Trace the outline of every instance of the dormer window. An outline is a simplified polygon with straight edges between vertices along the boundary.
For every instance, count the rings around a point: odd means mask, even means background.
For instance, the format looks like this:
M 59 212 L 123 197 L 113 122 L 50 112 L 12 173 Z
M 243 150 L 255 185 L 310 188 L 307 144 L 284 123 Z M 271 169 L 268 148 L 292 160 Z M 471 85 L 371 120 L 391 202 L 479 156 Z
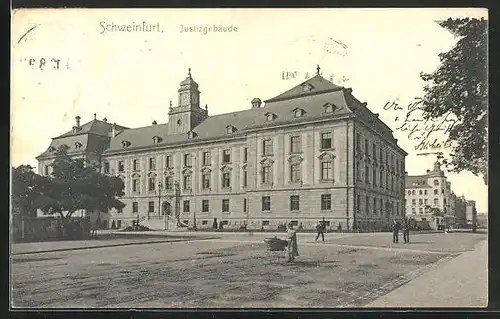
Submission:
M 235 132 L 236 130 L 237 129 L 233 126 L 231 125 L 227 125 L 229 126 L 226 126 L 226 134 L 231 134 Z
M 75 149 L 80 149 L 82 146 L 83 145 L 79 142 L 75 142 Z
M 266 112 L 268 113 L 265 113 L 266 119 L 268 121 L 272 121 L 277 117 L 276 114 L 270 112 Z
M 292 111 L 294 112 L 294 116 L 297 118 L 301 117 L 306 113 L 303 109 L 299 108 L 296 108 Z
M 302 88 L 303 92 L 307 92 L 311 91 L 314 87 L 310 84 L 308 83 L 306 83 L 302 85 Z
M 48 149 L 48 152 L 52 153 L 53 152 L 56 150 L 54 147 L 50 146 Z
M 122 142 L 122 147 L 125 148 L 131 145 L 132 144 L 128 141 L 124 140 Z
M 188 133 L 188 138 L 191 139 L 196 137 L 197 135 L 198 134 L 192 131 L 191 131 L 189 132 Z
M 160 138 L 162 137 L 157 136 L 153 136 L 153 137 L 152 139 L 154 144 L 160 143 L 162 139 Z
M 323 105 L 324 108 L 324 112 L 327 113 L 332 113 L 338 108 L 335 105 L 329 102 Z

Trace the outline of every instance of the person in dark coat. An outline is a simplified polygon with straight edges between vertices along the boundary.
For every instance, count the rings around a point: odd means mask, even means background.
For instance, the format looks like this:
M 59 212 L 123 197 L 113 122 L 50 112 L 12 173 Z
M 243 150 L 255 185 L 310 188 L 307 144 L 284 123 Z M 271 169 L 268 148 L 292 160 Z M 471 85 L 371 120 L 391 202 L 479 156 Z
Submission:
M 409 221 L 405 218 L 403 222 L 403 235 L 404 243 L 409 243 L 409 232 L 410 228 L 409 225 Z
M 296 232 L 293 227 L 293 224 L 290 223 L 288 226 L 287 240 L 288 244 L 287 248 L 288 254 L 288 262 L 293 262 L 295 258 L 295 257 L 299 256 L 298 249 Z
M 399 235 L 400 225 L 398 221 L 394 220 L 392 225 L 393 235 L 393 243 L 398 243 L 398 239 Z
M 321 221 L 319 221 L 316 225 L 317 235 L 315 240 L 316 242 L 319 238 L 321 234 L 322 237 L 322 241 L 324 242 L 325 241 L 324 236 L 325 227 L 325 223 Z

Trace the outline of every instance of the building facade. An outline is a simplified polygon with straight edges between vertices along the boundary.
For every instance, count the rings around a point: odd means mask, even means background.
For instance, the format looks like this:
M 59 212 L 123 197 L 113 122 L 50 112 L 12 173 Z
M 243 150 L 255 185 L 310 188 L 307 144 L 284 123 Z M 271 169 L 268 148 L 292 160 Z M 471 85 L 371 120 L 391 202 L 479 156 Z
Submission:
M 454 225 L 456 216 L 457 197 L 451 189 L 451 182 L 447 181 L 447 178 L 440 164 L 437 160 L 434 164 L 433 170 L 427 170 L 425 175 L 407 175 L 405 180 L 406 188 L 406 216 L 411 219 L 422 222 L 428 221 L 431 228 L 436 229 L 438 224 L 443 225 Z
M 255 98 L 247 110 L 217 115 L 209 116 L 207 106 L 201 107 L 199 87 L 189 72 L 188 77 L 179 84 L 177 107 L 170 106 L 167 123 L 132 129 L 96 119 L 53 140 L 48 150 L 38 157 L 40 174 L 50 174 L 51 153 L 60 144 L 80 145 L 74 156 L 90 156 L 101 164 L 102 173 L 119 176 L 125 182 L 125 196 L 121 199 L 127 206 L 121 211 L 110 210 L 107 226 L 116 225 L 122 227 L 137 219 L 160 218 L 166 214 L 177 217 L 183 224 L 211 229 L 214 219 L 224 224 L 226 228 L 275 229 L 278 225 L 291 222 L 304 228 L 311 228 L 319 220 L 324 219 L 330 228 L 385 228 L 391 219 L 404 217 L 404 177 L 406 152 L 399 147 L 389 128 L 362 103 L 352 95 L 352 89 L 338 86 L 321 77 L 319 73 L 306 81 L 275 97 L 265 101 Z M 102 144 L 87 146 L 91 138 L 100 140 Z

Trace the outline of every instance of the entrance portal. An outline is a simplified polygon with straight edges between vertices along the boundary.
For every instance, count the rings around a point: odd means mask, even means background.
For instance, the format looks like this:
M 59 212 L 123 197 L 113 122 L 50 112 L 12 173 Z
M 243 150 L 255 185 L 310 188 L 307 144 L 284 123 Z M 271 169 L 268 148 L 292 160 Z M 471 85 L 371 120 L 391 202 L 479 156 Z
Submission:
M 171 216 L 171 204 L 169 202 L 165 201 L 164 203 L 163 201 L 162 208 L 162 215 L 163 215 L 167 214 L 165 215 Z

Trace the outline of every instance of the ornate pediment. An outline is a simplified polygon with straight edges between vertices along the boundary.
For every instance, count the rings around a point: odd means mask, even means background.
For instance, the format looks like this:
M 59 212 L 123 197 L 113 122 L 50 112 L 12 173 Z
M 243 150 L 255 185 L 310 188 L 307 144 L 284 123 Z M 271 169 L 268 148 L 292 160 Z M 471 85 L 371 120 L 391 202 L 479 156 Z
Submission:
M 140 178 L 141 177 L 140 174 L 136 173 L 133 173 L 132 176 L 132 178 L 136 179 L 134 178 Z
M 263 165 L 271 165 L 275 162 L 271 159 L 273 158 L 265 157 L 261 159 L 260 162 Z
M 304 160 L 303 159 L 301 156 L 297 155 L 292 155 L 288 157 L 288 161 L 291 163 L 299 163 Z
M 175 174 L 174 169 L 172 168 L 168 168 L 164 171 L 164 175 L 167 176 L 171 176 Z
M 185 168 L 182 170 L 182 174 L 186 175 L 190 175 L 192 174 L 192 170 L 189 168 Z
M 220 170 L 225 172 L 233 170 L 232 169 L 232 167 L 228 165 L 222 165 L 222 168 L 221 166 Z
M 205 174 L 209 174 L 213 171 L 208 167 L 203 167 L 201 170 L 202 173 Z
M 335 159 L 335 155 L 332 153 L 328 152 L 324 152 L 320 154 L 318 158 L 323 161 L 331 161 Z
M 148 172 L 148 177 L 155 177 L 158 175 L 154 172 L 150 172 L 149 174 Z

